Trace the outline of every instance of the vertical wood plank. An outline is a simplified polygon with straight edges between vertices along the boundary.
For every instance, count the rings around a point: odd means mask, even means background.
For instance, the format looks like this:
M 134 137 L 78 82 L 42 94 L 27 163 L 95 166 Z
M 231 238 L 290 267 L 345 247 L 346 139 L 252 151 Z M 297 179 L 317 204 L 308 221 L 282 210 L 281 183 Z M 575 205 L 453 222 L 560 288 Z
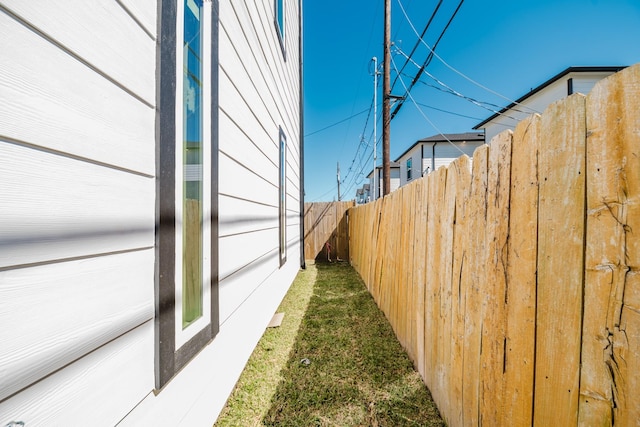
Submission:
M 435 355 L 438 343 L 437 338 L 437 330 L 434 319 L 435 301 L 435 280 L 437 269 L 437 253 L 436 219 L 438 208 L 436 171 L 427 176 L 428 194 L 427 233 L 426 260 L 427 264 L 425 280 L 425 369 L 426 383 L 435 399 L 435 395 Z
M 464 336 L 465 332 L 466 292 L 462 279 L 464 266 L 468 261 L 468 251 L 469 218 L 468 214 L 469 206 L 469 195 L 471 184 L 471 166 L 469 156 L 463 155 L 451 164 L 449 174 L 455 177 L 455 215 L 453 221 L 453 239 L 451 283 L 451 311 L 452 315 L 450 383 L 450 407 L 449 426 L 463 426 L 463 397 L 462 393 L 464 380 L 463 373 L 464 365 L 463 354 Z
M 442 302 L 443 297 L 442 288 L 442 269 L 447 267 L 442 266 L 443 253 L 446 249 L 443 239 L 442 232 L 446 215 L 445 209 L 441 208 L 445 197 L 447 170 L 444 166 L 433 173 L 434 179 L 432 198 L 432 204 L 438 208 L 432 210 L 433 216 L 432 237 L 433 245 L 430 257 L 432 262 L 431 271 L 431 280 L 429 284 L 430 291 L 429 314 L 431 318 L 431 367 L 432 383 L 430 387 L 435 401 L 439 408 L 444 408 L 440 411 L 446 418 L 448 394 L 445 386 L 444 361 L 444 340 Z
M 509 206 L 512 133 L 509 129 L 499 134 L 491 141 L 489 157 L 487 205 L 487 220 L 485 236 L 487 248 L 487 290 L 485 298 L 481 355 L 482 371 L 482 382 L 481 419 L 483 424 L 498 423 L 504 407 L 502 397 L 505 349 L 505 315 L 506 295 L 507 241 L 509 234 Z
M 553 104 L 542 114 L 540 139 L 539 174 L 538 279 L 536 332 L 536 366 L 533 422 L 535 426 L 561 425 L 566 426 L 576 425 L 578 412 L 579 375 L 582 320 L 583 264 L 585 203 L 585 128 L 584 95 L 577 94 Z
M 426 208 L 425 200 L 427 193 L 426 178 L 421 178 L 417 186 L 415 194 L 416 200 L 414 232 L 415 237 L 414 258 L 415 310 L 414 325 L 415 335 L 416 356 L 415 365 L 417 370 L 424 381 L 424 283 L 426 263 L 425 259 L 426 243 Z
M 427 286 L 428 256 L 428 213 L 430 208 L 429 201 L 429 184 L 430 178 L 427 176 L 422 179 L 422 188 L 421 195 L 422 199 L 421 222 L 420 230 L 421 240 L 421 251 L 419 255 L 422 257 L 422 271 L 420 272 L 419 303 L 421 307 L 419 312 L 417 321 L 418 325 L 418 340 L 419 344 L 418 369 L 424 382 L 428 384 L 426 368 L 426 355 L 429 342 L 428 338 L 426 337 L 427 331 L 426 323 L 427 317 L 426 313 L 427 309 Z
M 533 381 L 534 377 L 536 290 L 537 226 L 538 194 L 537 167 L 540 115 L 533 115 L 516 125 L 513 137 L 512 152 L 509 227 L 506 302 L 506 343 L 505 354 L 502 425 L 530 426 L 532 421 Z
M 585 278 L 582 359 L 580 385 L 579 422 L 584 425 L 637 425 L 640 415 L 640 381 L 637 374 L 640 363 L 640 241 L 637 230 L 640 230 L 640 97 L 640 66 L 634 66 L 598 83 L 586 99 L 587 147 L 587 200 Z
M 439 239 L 441 243 L 441 247 L 438 271 L 439 292 L 440 296 L 440 309 L 439 328 L 441 332 L 440 337 L 440 346 L 438 370 L 438 378 L 442 391 L 444 407 L 441 409 L 448 422 L 451 423 L 452 411 L 451 389 L 453 329 L 452 286 L 454 225 L 457 185 L 457 173 L 455 165 L 451 164 L 446 168 L 446 175 L 443 182 L 444 186 L 441 202 L 439 232 Z
M 479 400 L 481 395 L 480 384 L 480 354 L 482 331 L 482 302 L 484 287 L 486 283 L 485 266 L 485 253 L 484 236 L 486 225 L 486 196 L 488 181 L 488 164 L 489 148 L 486 144 L 474 151 L 471 190 L 469 197 L 469 234 L 467 242 L 469 255 L 469 260 L 466 269 L 463 265 L 463 286 L 466 290 L 465 299 L 465 322 L 463 356 L 463 375 L 464 379 L 462 393 L 463 425 L 470 426 L 479 426 L 480 418 Z

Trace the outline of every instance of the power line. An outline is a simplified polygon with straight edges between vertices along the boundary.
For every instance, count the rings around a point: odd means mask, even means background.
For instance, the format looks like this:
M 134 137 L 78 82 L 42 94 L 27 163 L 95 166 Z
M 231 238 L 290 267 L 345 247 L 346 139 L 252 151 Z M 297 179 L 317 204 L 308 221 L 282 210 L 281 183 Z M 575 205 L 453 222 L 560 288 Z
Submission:
M 311 202 L 315 202 L 319 200 L 328 194 L 329 194 L 337 189 L 337 185 L 335 185 L 329 190 L 321 195 L 317 197 L 313 200 L 309 201 Z
M 414 26 L 407 14 L 402 4 L 401 0 L 397 0 L 398 3 L 407 21 L 414 32 L 418 36 L 420 40 L 435 57 L 443 64 L 448 68 L 454 72 L 467 80 L 473 84 L 495 95 L 508 101 L 513 104 L 518 105 L 530 110 L 530 112 L 536 113 L 540 113 L 540 112 L 517 102 L 495 91 L 494 91 L 487 87 L 480 84 L 464 74 L 449 64 L 441 57 L 428 45 L 424 39 L 419 36 L 417 31 Z
M 395 107 L 390 117 L 392 120 L 404 104 L 404 100 L 419 79 L 421 75 L 425 70 L 430 63 L 435 53 L 436 48 L 463 4 L 464 0 L 460 0 L 460 2 L 445 26 L 441 32 L 432 49 L 430 48 L 430 52 L 426 59 L 416 74 L 408 88 L 403 84 L 405 87 L 405 94 L 403 97 Z M 423 40 L 423 36 L 419 34 L 419 40 Z M 407 62 L 408 62 L 412 54 L 407 57 Z
M 304 137 L 312 136 L 312 135 L 316 134 L 343 123 L 364 113 L 370 110 L 370 108 L 367 108 L 351 116 L 334 123 L 323 128 L 304 135 Z
M 440 87 L 421 81 L 418 81 L 424 85 L 449 94 L 457 96 L 470 102 L 479 107 L 487 110 L 491 112 L 511 119 L 515 121 L 519 121 L 518 119 L 508 115 L 504 112 L 501 112 L 487 106 L 492 106 L 496 108 L 501 108 L 501 107 L 492 103 L 475 99 L 467 96 L 455 90 L 425 70 L 424 73 L 438 84 Z M 395 48 L 397 52 L 406 57 L 417 67 L 419 67 L 419 65 L 409 58 L 399 48 Z M 526 114 L 530 113 L 515 109 L 512 110 Z
M 439 9 L 443 2 L 443 0 L 439 0 L 439 1 L 431 15 L 421 34 L 419 39 L 416 42 L 409 55 L 409 58 L 412 57 L 420 43 L 420 39 L 423 38 L 426 33 Z M 391 86 L 391 91 L 392 91 L 399 77 L 399 73 L 395 78 Z M 409 62 L 408 58 L 401 68 L 400 72 L 401 74 L 404 69 Z
M 407 89 L 407 87 L 401 77 L 400 82 L 405 89 L 408 97 L 413 103 L 418 111 L 437 132 L 452 146 L 463 154 L 466 154 L 455 144 L 450 140 L 446 136 L 429 118 L 419 106 L 411 94 Z M 397 67 L 392 57 L 391 63 L 397 72 Z
M 445 113 L 465 118 L 467 118 L 480 121 L 484 119 L 462 114 L 446 110 L 428 105 L 418 102 L 417 104 L 425 108 L 427 108 L 439 111 Z

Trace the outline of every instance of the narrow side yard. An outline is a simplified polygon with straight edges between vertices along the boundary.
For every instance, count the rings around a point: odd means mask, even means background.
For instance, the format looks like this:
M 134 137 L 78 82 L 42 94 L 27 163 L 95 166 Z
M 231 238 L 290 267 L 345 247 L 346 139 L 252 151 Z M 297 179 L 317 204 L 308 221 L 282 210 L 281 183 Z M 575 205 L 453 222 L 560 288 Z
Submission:
M 278 310 L 285 313 L 281 327 L 267 329 L 249 361 L 216 426 L 445 426 L 429 392 L 400 345 L 382 312 L 378 309 L 357 273 L 348 263 L 311 264 L 299 274 Z

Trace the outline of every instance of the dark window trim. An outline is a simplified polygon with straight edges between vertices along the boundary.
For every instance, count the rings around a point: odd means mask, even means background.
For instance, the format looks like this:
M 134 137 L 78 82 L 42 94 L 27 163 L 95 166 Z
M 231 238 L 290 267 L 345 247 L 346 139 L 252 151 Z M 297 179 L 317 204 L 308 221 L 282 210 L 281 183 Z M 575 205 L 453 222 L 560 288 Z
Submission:
M 286 0 L 274 0 L 274 23 L 278 37 L 284 60 L 286 61 L 287 59 L 285 44 L 285 40 L 286 36 L 284 32 L 286 24 L 286 19 L 285 10 L 286 12 L 285 3 Z M 277 3 L 282 2 L 283 24 L 283 28 L 281 28 L 278 19 L 278 14 L 279 8 Z
M 287 160 L 287 148 L 286 137 L 282 128 L 283 127 L 279 127 L 279 142 L 278 146 L 279 164 L 278 189 L 279 193 L 278 197 L 279 217 L 279 248 L 280 268 L 285 264 L 287 259 L 286 236 L 286 229 L 287 225 L 286 216 L 286 201 L 287 195 L 286 184 L 287 178 L 286 174 Z
M 175 375 L 184 366 L 215 337 L 219 330 L 218 281 L 219 276 L 218 259 L 218 157 L 218 41 L 219 0 L 212 0 L 211 69 L 211 165 L 212 169 L 211 196 L 212 207 L 211 228 L 211 281 L 210 285 L 211 307 L 211 322 L 180 348 L 175 348 L 175 175 L 176 78 L 176 47 L 177 39 L 176 28 L 177 0 L 159 0 L 159 37 L 157 47 L 156 168 L 156 178 L 155 283 L 155 388 L 161 390 Z

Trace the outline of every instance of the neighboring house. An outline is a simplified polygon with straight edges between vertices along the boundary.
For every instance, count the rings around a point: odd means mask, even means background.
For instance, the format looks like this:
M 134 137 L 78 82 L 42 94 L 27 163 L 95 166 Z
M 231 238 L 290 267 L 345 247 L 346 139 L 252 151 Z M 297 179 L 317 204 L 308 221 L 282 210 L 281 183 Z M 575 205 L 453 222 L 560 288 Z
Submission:
M 356 204 L 362 204 L 366 203 L 371 200 L 370 199 L 371 194 L 370 193 L 370 184 L 364 184 L 363 187 L 356 190 L 356 201 L 355 199 Z
M 493 137 L 504 130 L 509 129 L 513 130 L 518 122 L 535 112 L 541 113 L 552 103 L 574 93 L 580 93 L 587 94 L 598 81 L 626 67 L 623 66 L 607 66 L 601 67 L 594 66 L 590 67 L 570 67 L 533 89 L 528 93 L 490 117 L 478 124 L 472 129 L 485 129 L 485 140 L 489 143 Z
M 471 157 L 476 148 L 484 144 L 484 134 L 476 132 L 466 132 L 468 133 L 445 134 L 440 134 L 425 138 L 417 141 L 395 160 L 399 164 L 400 170 L 400 186 L 404 186 L 408 183 L 425 175 L 441 166 L 446 166 L 459 157 L 465 154 Z
M 383 170 L 382 165 L 375 167 L 375 175 L 373 169 L 367 176 L 368 180 L 369 178 L 371 189 L 372 187 L 370 201 L 374 200 L 378 198 L 382 197 L 384 189 L 383 188 Z M 400 187 L 400 165 L 396 162 L 390 162 L 390 192 L 394 191 Z M 373 187 L 375 190 L 375 196 L 373 193 Z M 375 184 L 374 181 L 374 175 L 375 177 Z
M 102 0 L 80 7 L 77 2 L 0 0 L 0 68 L 0 362 L 0 425 L 147 426 L 212 426 L 233 388 L 247 360 L 303 262 L 302 248 L 301 0 L 248 1 L 234 0 Z

